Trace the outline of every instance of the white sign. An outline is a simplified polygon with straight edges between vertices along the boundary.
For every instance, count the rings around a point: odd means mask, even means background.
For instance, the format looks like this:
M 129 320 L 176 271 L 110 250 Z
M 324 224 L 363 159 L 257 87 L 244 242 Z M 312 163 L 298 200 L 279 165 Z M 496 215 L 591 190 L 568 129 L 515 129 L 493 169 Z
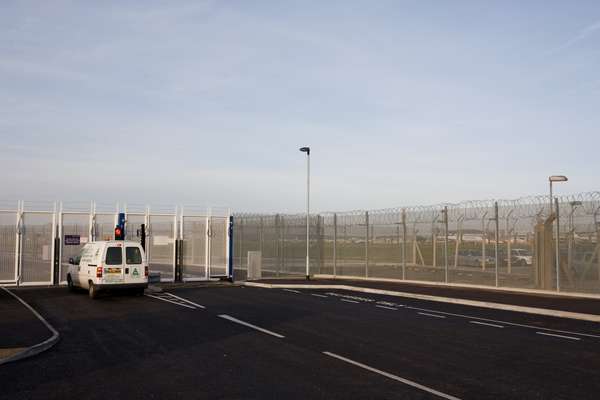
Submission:
M 168 245 L 172 243 L 173 243 L 173 239 L 172 239 L 167 236 L 162 236 L 156 235 L 158 236 L 153 236 L 153 245 L 159 246 Z

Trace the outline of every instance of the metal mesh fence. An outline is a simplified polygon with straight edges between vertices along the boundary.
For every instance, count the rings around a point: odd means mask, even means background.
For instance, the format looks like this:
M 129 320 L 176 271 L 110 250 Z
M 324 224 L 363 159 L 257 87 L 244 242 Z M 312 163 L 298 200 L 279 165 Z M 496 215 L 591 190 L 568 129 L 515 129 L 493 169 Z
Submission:
M 119 212 L 124 211 L 126 215 L 125 226 L 125 240 L 141 242 L 143 224 L 145 225 L 146 249 L 149 271 L 165 281 L 175 281 L 176 266 L 181 265 L 180 276 L 183 280 L 201 280 L 229 277 L 229 222 L 230 210 L 224 208 L 184 207 L 160 206 L 153 209 L 145 205 L 128 204 L 121 207 L 117 204 L 105 204 L 74 202 L 50 202 L 0 201 L 0 284 L 17 285 L 30 285 L 59 283 L 66 284 L 70 258 L 77 258 L 86 243 L 94 241 L 113 240 Z
M 600 191 L 556 198 L 556 204 L 551 205 L 548 196 L 535 196 L 512 200 L 465 201 L 460 203 L 366 211 L 332 212 L 311 216 L 311 254 L 310 273 L 349 277 L 381 278 L 531 289 L 555 290 L 600 294 Z M 235 215 L 235 265 L 237 277 L 244 277 L 248 251 L 261 251 L 263 258 L 263 276 L 305 275 L 306 220 L 304 215 L 267 215 L 240 213 Z
M 306 272 L 306 215 L 293 215 L 271 214 L 267 215 L 251 214 L 238 214 L 234 223 L 234 269 L 236 279 L 241 280 L 246 278 L 249 251 L 260 251 L 262 256 L 262 277 L 304 276 Z M 310 265 L 311 271 L 321 268 L 321 236 L 322 218 L 318 216 L 311 216 L 310 224 L 311 228 L 311 251 Z
M 170 281 L 174 280 L 175 235 L 176 233 L 176 218 L 175 214 L 171 215 L 166 214 L 164 215 L 149 215 L 149 226 L 147 232 L 147 254 L 150 271 L 161 273 L 161 280 Z
M 17 231 L 16 224 L 16 206 L 14 211 L 0 211 L 0 282 L 5 282 L 14 281 L 16 278 L 16 243 L 16 235 Z

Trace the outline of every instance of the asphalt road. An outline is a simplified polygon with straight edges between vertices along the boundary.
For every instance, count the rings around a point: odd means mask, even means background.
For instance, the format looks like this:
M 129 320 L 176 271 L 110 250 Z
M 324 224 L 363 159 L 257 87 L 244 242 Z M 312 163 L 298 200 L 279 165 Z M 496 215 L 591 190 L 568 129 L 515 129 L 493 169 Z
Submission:
M 18 294 L 40 311 L 61 334 L 61 342 L 51 350 L 36 357 L 0 367 L 0 398 L 20 399 L 85 398 L 231 398 L 414 399 L 596 399 L 600 388 L 600 326 L 592 323 L 392 297 L 323 290 L 289 290 L 234 287 L 173 289 L 155 297 L 137 297 L 121 294 L 91 300 L 83 293 L 72 294 L 63 288 L 18 290 Z

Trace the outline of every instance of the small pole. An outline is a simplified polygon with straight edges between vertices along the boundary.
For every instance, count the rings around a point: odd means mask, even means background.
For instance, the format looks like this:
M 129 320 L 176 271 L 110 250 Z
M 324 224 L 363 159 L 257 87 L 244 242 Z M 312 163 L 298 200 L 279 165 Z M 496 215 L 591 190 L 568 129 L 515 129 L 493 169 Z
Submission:
M 444 239 L 444 249 L 445 269 L 445 282 L 448 283 L 448 208 L 449 207 L 445 206 L 443 211 L 444 217 L 445 238 Z
M 310 278 L 310 150 L 309 147 L 306 151 L 307 155 L 307 181 L 306 204 L 307 208 L 306 215 L 306 279 L 309 280 Z
M 495 286 L 498 287 L 499 285 L 499 258 L 498 252 L 499 230 L 499 215 L 498 204 L 496 201 L 494 205 L 495 219 Z
M 337 221 L 337 213 L 334 213 L 333 218 L 333 273 L 334 277 L 336 276 L 337 272 Z
M 403 241 L 402 252 L 402 279 L 405 280 L 406 260 L 406 244 L 407 246 L 406 239 L 407 230 L 406 221 L 406 211 L 404 208 L 402 211 L 403 238 L 402 236 Z
M 559 205 L 558 198 L 555 198 L 555 202 L 556 224 L 556 236 L 555 240 L 556 256 L 556 289 L 558 293 L 560 290 L 560 262 L 559 239 L 560 230 L 559 223 Z
M 365 225 L 366 229 L 365 234 L 365 277 L 369 277 L 369 251 L 368 253 L 369 247 L 369 216 L 368 211 L 365 211 Z

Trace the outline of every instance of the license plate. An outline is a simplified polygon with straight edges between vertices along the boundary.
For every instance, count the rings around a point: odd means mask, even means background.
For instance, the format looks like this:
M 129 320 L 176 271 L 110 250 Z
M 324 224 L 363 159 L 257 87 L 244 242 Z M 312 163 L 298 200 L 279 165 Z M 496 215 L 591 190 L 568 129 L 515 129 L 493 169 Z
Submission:
M 121 268 L 105 268 L 104 271 L 105 273 L 114 274 L 121 274 Z

